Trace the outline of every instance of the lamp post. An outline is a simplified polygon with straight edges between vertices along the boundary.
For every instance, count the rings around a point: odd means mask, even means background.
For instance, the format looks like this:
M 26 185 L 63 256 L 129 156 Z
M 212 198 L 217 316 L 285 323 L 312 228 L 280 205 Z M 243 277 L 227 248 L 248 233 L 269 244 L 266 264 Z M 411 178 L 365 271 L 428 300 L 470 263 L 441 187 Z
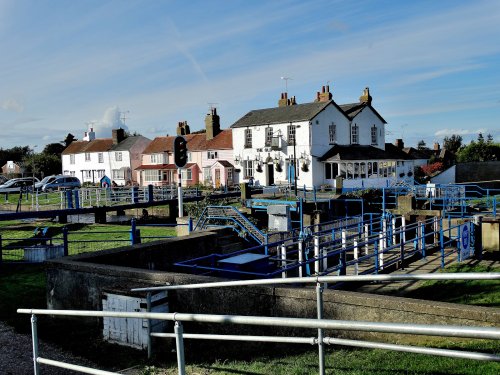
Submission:
M 294 128 L 294 132 L 293 147 L 293 156 L 294 176 L 294 193 L 296 197 L 297 195 L 297 168 L 296 149 L 296 142 L 297 136 L 296 131 L 299 127 L 300 129 L 300 125 L 296 125 Z M 291 122 L 289 126 L 293 126 Z

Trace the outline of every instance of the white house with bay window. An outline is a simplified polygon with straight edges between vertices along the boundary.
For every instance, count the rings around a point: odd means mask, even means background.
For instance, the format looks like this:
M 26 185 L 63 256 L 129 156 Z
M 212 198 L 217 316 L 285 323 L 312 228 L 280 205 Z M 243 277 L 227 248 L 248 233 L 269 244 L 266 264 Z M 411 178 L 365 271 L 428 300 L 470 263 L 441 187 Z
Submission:
M 63 174 L 74 176 L 79 178 L 82 183 L 98 184 L 103 176 L 107 176 L 118 185 L 136 184 L 135 175 L 131 172 L 139 165 L 142 152 L 151 141 L 143 136 L 132 136 L 126 137 L 123 129 L 112 129 L 112 138 L 96 138 L 95 133 L 91 127 L 85 134 L 82 141 L 74 141 L 62 152 L 62 160 Z
M 385 144 L 385 130 L 386 122 L 372 106 L 372 100 L 367 87 L 357 103 L 339 105 L 333 100 L 328 86 L 324 86 L 314 102 L 297 105 L 295 97 L 289 98 L 286 92 L 282 94 L 277 107 L 250 111 L 231 126 L 233 133 L 234 160 L 241 168 L 243 181 L 252 181 L 258 185 L 272 185 L 285 184 L 308 188 L 326 185 L 333 187 L 380 187 L 403 183 L 413 183 L 413 161 L 401 150 L 390 144 Z

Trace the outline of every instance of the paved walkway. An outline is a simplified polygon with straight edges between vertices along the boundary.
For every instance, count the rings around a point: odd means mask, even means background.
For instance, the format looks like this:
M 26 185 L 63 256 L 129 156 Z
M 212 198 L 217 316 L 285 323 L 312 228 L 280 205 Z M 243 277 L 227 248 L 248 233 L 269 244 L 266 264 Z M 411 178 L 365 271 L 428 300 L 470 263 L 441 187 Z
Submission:
M 354 290 L 358 292 L 398 296 L 403 296 L 410 291 L 419 287 L 424 281 L 401 281 L 397 282 L 376 282 L 360 286 Z M 426 258 L 417 260 L 406 266 L 405 269 L 398 269 L 390 274 L 416 274 L 441 272 L 441 261 L 440 252 L 438 251 L 426 256 Z M 482 260 L 473 259 L 469 259 L 462 262 L 464 264 L 481 264 L 487 267 L 500 267 L 500 252 L 494 253 L 485 253 Z M 445 268 L 453 264 L 457 264 L 456 256 L 450 256 L 445 259 Z

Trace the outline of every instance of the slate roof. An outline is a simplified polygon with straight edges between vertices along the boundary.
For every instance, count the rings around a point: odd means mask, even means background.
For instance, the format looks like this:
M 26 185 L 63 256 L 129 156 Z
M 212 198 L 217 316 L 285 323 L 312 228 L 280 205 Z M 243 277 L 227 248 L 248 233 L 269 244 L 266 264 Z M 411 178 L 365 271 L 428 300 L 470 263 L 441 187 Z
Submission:
M 377 111 L 370 104 L 363 102 L 359 102 L 355 103 L 338 105 L 332 100 L 327 102 L 317 102 L 293 105 L 282 107 L 277 107 L 250 111 L 245 115 L 234 123 L 230 128 L 237 128 L 264 125 L 280 123 L 303 121 L 308 121 L 314 118 L 330 104 L 336 106 L 350 121 L 364 109 L 369 107 L 381 121 L 385 124 L 387 123 Z
M 188 151 L 224 150 L 233 148 L 232 139 L 232 129 L 226 129 L 207 142 L 205 133 L 193 134 L 186 135 L 184 136 L 187 141 L 187 145 Z M 166 136 L 162 137 L 156 137 L 146 148 L 143 152 L 143 154 L 150 154 L 166 152 L 173 152 L 173 143 L 176 136 Z
M 253 110 L 249 112 L 233 124 L 230 128 L 237 128 L 262 125 L 266 124 L 284 123 L 288 122 L 307 121 L 312 119 L 316 116 L 328 106 L 334 102 L 330 101 L 328 102 L 317 102 L 293 105 L 282 107 L 278 107 L 265 109 Z
M 108 150 L 113 151 L 127 151 L 131 149 L 134 144 L 138 141 L 142 139 L 149 141 L 151 140 L 147 138 L 139 135 L 140 136 L 130 136 L 126 138 L 122 141 L 116 145 L 112 145 L 110 149 Z
M 386 144 L 386 149 L 385 151 L 376 147 L 364 145 L 335 145 L 323 155 L 318 158 L 319 161 L 361 160 L 408 160 L 413 159 L 396 147 L 390 144 Z
M 113 140 L 110 138 L 101 138 L 90 141 L 75 141 L 70 144 L 62 153 L 62 155 L 75 154 L 81 153 L 104 152 L 108 151 L 113 144 Z

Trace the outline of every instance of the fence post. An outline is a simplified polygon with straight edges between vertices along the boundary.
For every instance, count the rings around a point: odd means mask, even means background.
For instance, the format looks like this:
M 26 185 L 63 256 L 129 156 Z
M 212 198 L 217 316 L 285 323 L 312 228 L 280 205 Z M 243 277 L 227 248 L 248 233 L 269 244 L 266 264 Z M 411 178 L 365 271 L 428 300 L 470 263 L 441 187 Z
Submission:
M 441 217 L 439 220 L 439 225 L 440 237 L 439 241 L 440 241 L 441 262 L 441 268 L 443 268 L 445 267 L 445 263 L 444 244 L 444 237 L 443 224 L 443 220 Z
M 154 200 L 154 194 L 153 185 L 149 184 L 148 187 L 148 202 L 153 202 Z
M 374 244 L 374 250 L 375 270 L 375 274 L 378 274 L 379 268 L 379 258 L 378 245 L 378 241 L 375 237 Z
M 2 260 L 3 252 L 3 247 L 2 236 L 0 233 L 0 266 L 2 265 L 3 259 Z
M 345 229 L 342 229 L 341 236 L 342 245 L 341 246 L 342 250 L 339 257 L 339 263 L 340 269 L 339 267 L 338 275 L 346 275 L 346 257 L 347 237 L 347 233 Z
M 400 261 L 401 269 L 405 270 L 405 242 L 403 241 L 402 232 L 400 232 Z M 400 230 L 404 230 L 404 227 L 401 227 Z
M 80 208 L 79 189 L 74 189 L 72 191 L 74 195 L 75 208 L 78 209 Z
M 314 247 L 315 265 L 315 272 L 318 276 L 320 273 L 320 261 L 319 257 L 320 253 L 319 248 L 319 238 L 318 236 L 314 236 Z
M 478 216 L 474 217 L 476 218 L 475 222 L 472 224 L 472 228 L 474 228 L 474 234 L 475 244 L 474 242 L 475 247 L 474 249 L 475 253 L 475 257 L 480 260 L 482 259 L 483 250 L 482 233 L 482 216 Z M 0 249 L 1 247 L 1 236 L 0 238 Z M 0 261 L 1 263 L 1 259 L 0 257 Z
M 177 321 L 175 323 L 174 330 L 176 337 L 176 347 L 178 367 L 178 374 L 181 375 L 185 375 L 185 365 L 184 352 L 183 331 L 183 327 L 181 322 Z
M 69 255 L 69 251 L 68 234 L 68 229 L 65 225 L 62 229 L 63 238 L 64 256 L 68 256 Z
M 137 230 L 136 219 L 132 217 L 131 222 L 130 239 L 132 245 L 141 243 L 140 231 L 138 228 Z
M 280 252 L 281 266 L 284 270 L 286 267 L 286 245 L 283 243 L 280 247 Z M 286 278 L 287 276 L 287 275 L 286 271 L 282 271 L 282 278 Z
M 319 366 L 319 375 L 325 375 L 325 362 L 324 343 L 323 341 L 324 337 L 322 328 L 318 328 L 318 344 Z M 323 288 L 321 283 L 316 283 L 317 305 L 317 316 L 318 320 L 323 320 Z
M 396 240 L 396 219 L 394 216 L 392 219 L 392 245 L 395 245 L 397 243 Z
M 364 226 L 364 233 L 365 251 L 365 255 L 368 255 L 369 253 L 369 226 L 370 225 L 366 224 Z
M 188 220 L 188 233 L 191 233 L 193 230 L 193 221 L 192 217 L 189 217 Z
M 354 247 L 354 251 L 355 269 L 355 275 L 358 275 L 359 271 L 359 267 L 358 260 L 359 257 L 358 252 L 358 243 L 356 239 L 354 239 L 353 242 Z
M 298 240 L 298 252 L 299 270 L 298 268 L 299 273 L 299 277 L 303 277 L 303 266 L 302 264 L 304 260 L 304 255 L 303 250 L 304 252 L 303 246 L 304 242 L 302 238 Z M 1 240 L 1 236 L 0 239 Z
M 37 319 L 36 315 L 32 314 L 31 319 L 32 339 L 33 353 L 34 375 L 38 375 L 40 374 L 39 365 L 37 361 L 38 355 L 38 344 L 37 323 Z
M 384 235 L 383 233 L 379 233 L 379 241 L 380 245 L 379 252 L 379 266 L 380 270 L 383 270 L 384 266 L 384 252 L 385 248 L 384 243 L 385 240 Z
M 421 223 L 421 253 L 423 258 L 425 259 L 426 257 L 426 251 L 425 234 L 425 223 Z
M 457 249 L 458 255 L 457 253 L 458 258 L 458 262 L 460 262 L 462 261 L 461 252 L 462 243 L 461 242 L 461 228 L 459 224 L 457 226 Z

